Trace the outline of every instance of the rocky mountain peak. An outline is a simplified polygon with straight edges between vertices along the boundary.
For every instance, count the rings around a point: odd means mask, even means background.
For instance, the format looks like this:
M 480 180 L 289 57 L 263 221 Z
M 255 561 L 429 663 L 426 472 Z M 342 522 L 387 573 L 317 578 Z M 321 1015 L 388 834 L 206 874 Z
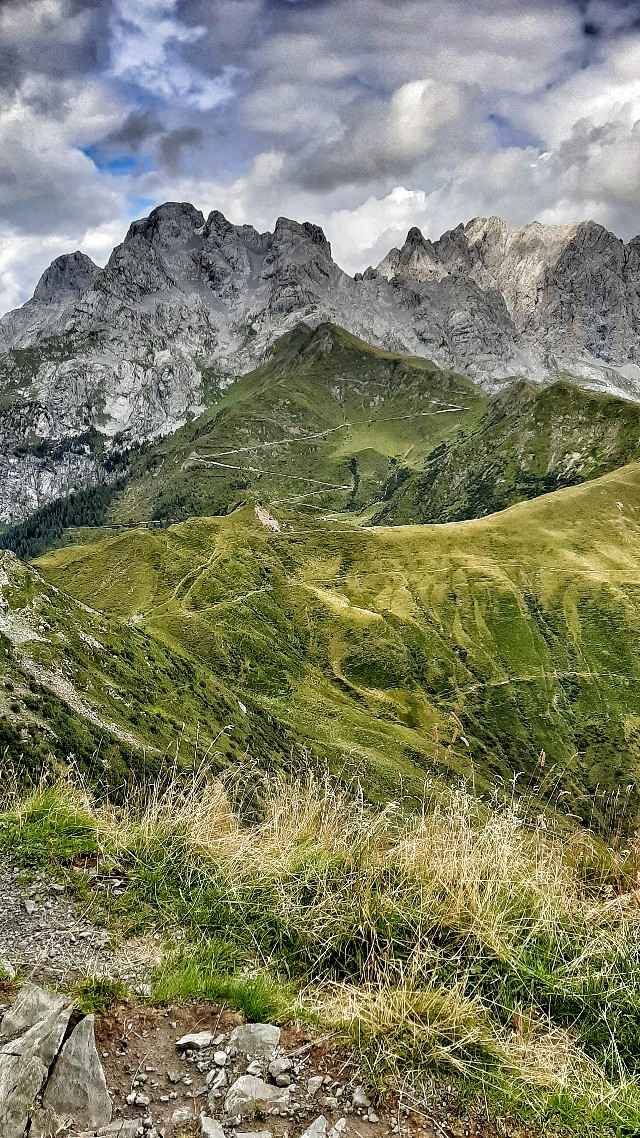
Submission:
M 273 238 L 274 245 L 282 243 L 306 246 L 310 244 L 317 246 L 327 257 L 331 258 L 331 247 L 321 227 L 309 222 L 302 223 L 283 217 L 278 217 L 274 227 Z
M 166 202 L 133 224 L 102 270 L 80 251 L 56 259 L 43 275 L 30 302 L 0 319 L 0 374 L 10 411 L 0 415 L 0 445 L 10 454 L 26 438 L 74 440 L 92 431 L 139 441 L 172 431 L 212 398 L 203 377 L 214 373 L 226 379 L 256 366 L 274 340 L 305 320 L 311 329 L 324 325 L 312 350 L 332 351 L 331 322 L 373 345 L 396 353 L 420 355 L 492 389 L 518 375 L 546 381 L 562 372 L 640 400 L 640 237 L 626 245 L 594 221 L 563 226 L 534 223 L 514 228 L 498 217 L 477 217 L 431 240 L 414 225 L 400 248 L 393 248 L 376 268 L 351 278 L 332 259 L 330 243 L 320 226 L 279 216 L 272 233 L 230 222 L 219 210 L 204 214 L 189 202 Z M 0 520 L 10 520 L 86 480 L 95 460 L 80 449 L 59 461 L 52 475 L 50 462 L 16 456 L 0 467 L 0 498 L 9 503 Z M 11 358 L 11 349 L 32 349 L 26 357 Z
M 391 281 L 395 276 L 419 283 L 432 280 L 439 280 L 446 275 L 446 270 L 440 262 L 434 245 L 425 238 L 418 227 L 412 227 L 408 232 L 405 242 L 401 249 L 393 248 L 377 267 L 375 274 Z
M 150 243 L 165 246 L 190 236 L 205 225 L 204 214 L 190 203 L 167 202 L 153 209 L 147 217 L 133 222 L 129 228 L 125 242 L 141 237 Z
M 87 255 L 79 251 L 57 257 L 49 266 L 40 277 L 31 301 L 45 303 L 53 302 L 59 303 L 63 297 L 69 299 L 74 295 L 79 296 L 91 286 L 100 269 Z

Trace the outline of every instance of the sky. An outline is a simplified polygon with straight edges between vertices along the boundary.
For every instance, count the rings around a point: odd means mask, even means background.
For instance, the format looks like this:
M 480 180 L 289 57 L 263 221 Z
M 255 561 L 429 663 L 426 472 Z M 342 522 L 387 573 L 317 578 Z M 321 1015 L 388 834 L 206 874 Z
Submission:
M 515 225 L 532 220 L 558 224 L 591 218 L 627 239 L 640 232 L 640 0 L 0 0 L 0 313 L 23 302 L 52 258 L 79 247 L 103 265 L 131 222 L 165 200 L 191 201 L 205 213 L 218 208 L 232 221 L 269 229 L 279 214 L 323 225 L 341 267 L 353 273 L 377 262 L 416 225 L 430 238 L 475 216 L 498 215 Z

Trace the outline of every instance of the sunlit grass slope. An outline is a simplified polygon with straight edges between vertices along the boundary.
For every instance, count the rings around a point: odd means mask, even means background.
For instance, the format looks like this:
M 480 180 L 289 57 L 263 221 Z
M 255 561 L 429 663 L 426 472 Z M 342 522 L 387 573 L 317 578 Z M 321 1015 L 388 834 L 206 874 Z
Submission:
M 425 775 L 466 776 L 482 791 L 518 773 L 522 782 L 563 788 L 573 808 L 585 817 L 597 812 L 600 793 L 623 792 L 640 774 L 640 467 L 631 466 L 590 483 L 557 492 L 483 520 L 445 525 L 363 529 L 339 523 L 282 515 L 282 532 L 272 532 L 248 506 L 222 518 L 196 518 L 162 531 L 132 531 L 86 546 L 74 546 L 47 554 L 38 564 L 47 579 L 99 610 L 132 626 L 221 678 L 244 700 L 249 698 L 317 756 L 326 756 L 337 770 L 361 773 L 371 792 L 387 799 L 404 788 L 417 791 Z M 453 712 L 462 722 L 469 747 L 459 741 L 449 752 Z M 441 746 L 433 747 L 436 726 Z
M 262 367 L 236 380 L 210 410 L 155 447 L 133 469 L 130 485 L 111 513 L 115 522 L 148 517 L 175 520 L 183 516 L 222 513 L 254 492 L 265 500 L 336 509 L 359 509 L 375 500 L 400 462 L 417 469 L 437 444 L 451 437 L 485 405 L 487 398 L 472 383 L 453 373 L 442 371 L 426 360 L 396 356 L 367 345 L 343 330 L 327 323 L 314 330 L 303 324 L 277 342 Z
M 462 377 L 420 359 L 397 356 L 371 347 L 334 325 L 325 324 L 314 330 L 302 324 L 275 344 L 262 366 L 232 383 L 212 408 L 133 462 L 128 484 L 109 511 L 114 523 L 153 519 L 173 522 L 188 516 L 222 514 L 252 496 L 285 510 L 313 512 L 339 511 L 389 524 L 448 521 L 479 517 L 563 486 L 579 484 L 640 457 L 640 405 L 559 382 L 546 389 L 521 380 L 490 396 Z

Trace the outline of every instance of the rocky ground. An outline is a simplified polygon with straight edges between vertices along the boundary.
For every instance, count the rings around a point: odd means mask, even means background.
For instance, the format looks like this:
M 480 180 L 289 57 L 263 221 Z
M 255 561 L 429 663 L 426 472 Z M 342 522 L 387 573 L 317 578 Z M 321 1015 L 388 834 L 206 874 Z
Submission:
M 88 912 L 59 883 L 4 866 L 0 871 L 0 961 L 9 977 L 0 987 L 0 1138 L 46 1138 L 50 1136 L 122 1138 L 401 1138 L 434 1138 L 483 1133 L 475 1123 L 469 1128 L 456 1122 L 445 1101 L 428 1105 L 407 1093 L 373 1102 L 355 1056 L 331 1037 L 306 1027 L 245 1024 L 238 1013 L 204 1003 L 155 1008 L 143 998 L 159 954 L 155 941 L 118 944 L 112 935 L 91 922 Z M 81 1016 L 69 995 L 76 981 L 91 975 L 122 979 L 133 996 L 106 1016 Z M 94 888 L 118 888 L 116 881 L 93 880 Z M 15 1115 L 21 1094 L 29 1100 L 22 1117 Z M 70 1041 L 80 1054 L 69 1069 Z M 29 1079 L 15 1066 L 30 1062 Z M 70 1087 L 68 1103 L 59 1088 Z M 52 1120 L 53 1105 L 63 1113 Z
M 0 1025 L 0 1133 L 3 1138 L 53 1138 L 53 1134 L 77 1138 L 259 1138 L 440 1138 L 454 1132 L 429 1116 L 419 1103 L 396 1098 L 374 1107 L 354 1057 L 340 1049 L 330 1038 L 311 1034 L 299 1027 L 283 1029 L 271 1024 L 245 1024 L 236 1013 L 203 1004 L 160 1009 L 123 1002 L 111 1016 L 80 1016 L 68 997 L 28 983 L 17 992 L 5 988 Z M 43 1061 L 36 1090 L 19 1065 Z
M 159 959 L 158 946 L 152 938 L 148 941 L 130 940 L 122 945 L 107 931 L 92 922 L 86 909 L 60 884 L 51 880 L 46 873 L 27 874 L 9 866 L 0 864 L 0 962 L 10 974 L 16 970 L 32 979 L 64 988 L 80 977 L 105 975 L 121 980 L 134 990 L 143 989 Z M 82 870 L 90 876 L 94 890 L 118 888 L 117 879 L 100 876 L 92 866 Z

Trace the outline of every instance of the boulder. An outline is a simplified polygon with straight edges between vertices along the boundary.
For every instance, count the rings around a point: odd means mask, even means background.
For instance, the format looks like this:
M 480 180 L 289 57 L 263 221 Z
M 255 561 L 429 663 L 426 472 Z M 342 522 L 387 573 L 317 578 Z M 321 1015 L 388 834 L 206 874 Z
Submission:
M 3 1138 L 24 1138 L 32 1111 L 34 1102 L 44 1086 L 49 1070 L 38 1057 L 26 1058 L 20 1055 L 0 1054 L 0 1133 Z
M 229 1041 L 229 1048 L 234 1047 L 240 1052 L 251 1059 L 272 1059 L 280 1040 L 280 1028 L 271 1024 L 248 1023 L 235 1028 L 231 1033 Z
M 18 1056 L 26 1060 L 38 1058 L 48 1070 L 56 1057 L 64 1039 L 73 1008 L 72 1003 L 53 1013 L 30 1027 L 21 1035 L 0 1047 L 0 1054 Z
M 267 1083 L 261 1079 L 251 1075 L 243 1075 L 234 1082 L 228 1091 L 225 1101 L 225 1112 L 228 1117 L 238 1116 L 248 1118 L 252 1118 L 259 1109 L 268 1112 L 289 1106 L 289 1093 L 288 1088 L 280 1088 Z
M 71 1119 L 77 1129 L 98 1129 L 111 1122 L 112 1108 L 104 1073 L 96 1048 L 93 1016 L 89 1015 L 80 1021 L 64 1045 L 56 1062 L 43 1097 L 43 1105 L 61 1120 Z
M 60 1011 L 68 1002 L 67 997 L 46 991 L 34 984 L 28 983 L 22 987 L 13 1005 L 5 1014 L 0 1025 L 0 1041 L 14 1038 L 35 1024 Z
M 21 1035 L 4 1044 L 0 1050 L 0 1135 L 4 1138 L 23 1138 L 35 1108 L 36 1101 L 46 1083 L 50 1069 L 64 1038 L 72 1011 L 72 1004 L 59 1010 L 54 1010 L 45 1018 L 33 1024 Z M 48 1007 L 56 1009 L 57 1000 L 48 1001 L 40 999 L 38 995 L 31 992 L 26 997 L 11 1023 L 12 1033 L 15 1025 Z M 37 1132 L 33 1127 L 30 1132 L 36 1138 Z

